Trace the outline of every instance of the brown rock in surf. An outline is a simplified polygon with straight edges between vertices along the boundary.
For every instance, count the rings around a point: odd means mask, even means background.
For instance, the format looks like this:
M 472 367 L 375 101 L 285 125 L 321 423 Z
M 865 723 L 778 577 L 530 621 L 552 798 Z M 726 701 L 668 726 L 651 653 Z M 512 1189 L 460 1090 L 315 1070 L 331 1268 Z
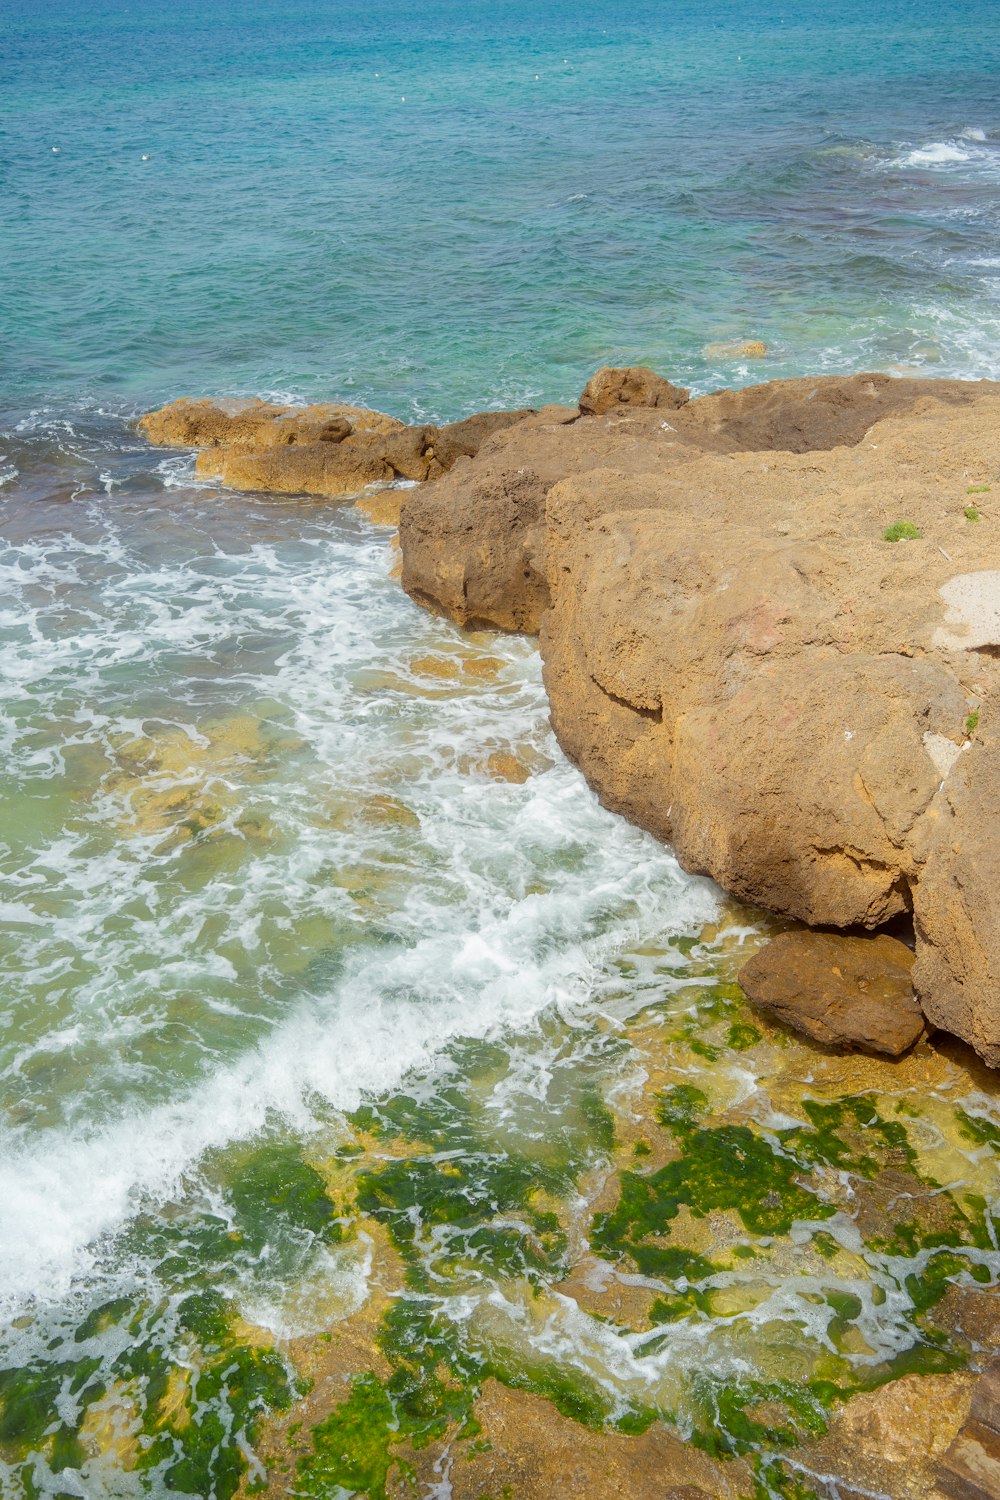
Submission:
M 788 932 L 770 941 L 743 966 L 737 978 L 751 1004 L 821 1044 L 853 1047 L 895 1057 L 909 1049 L 924 1033 L 924 1020 L 914 994 L 912 978 L 914 954 L 906 945 L 887 935 L 864 937 L 815 932 Z

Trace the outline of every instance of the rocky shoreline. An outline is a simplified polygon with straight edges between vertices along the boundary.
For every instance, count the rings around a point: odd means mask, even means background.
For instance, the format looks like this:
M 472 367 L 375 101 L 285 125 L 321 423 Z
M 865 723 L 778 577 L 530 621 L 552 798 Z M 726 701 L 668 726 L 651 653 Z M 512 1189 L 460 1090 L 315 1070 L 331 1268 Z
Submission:
M 604 804 L 671 843 L 685 869 L 710 876 L 736 897 L 817 928 L 872 931 L 912 919 L 916 951 L 911 983 L 927 1024 L 962 1037 L 992 1066 L 1000 1065 L 1000 948 L 995 789 L 1000 781 L 995 685 L 1000 655 L 1000 542 L 992 495 L 1000 495 L 1000 384 L 866 375 L 782 381 L 695 398 L 649 370 L 600 370 L 574 407 L 482 414 L 451 425 L 414 427 L 352 406 L 179 401 L 142 419 L 140 429 L 155 443 L 199 448 L 198 470 L 241 488 L 336 497 L 403 479 L 418 483 L 399 498 L 403 586 L 416 601 L 459 622 L 539 634 L 554 731 Z M 825 1040 L 871 1047 L 843 993 L 830 1015 L 848 1016 Z M 870 1012 L 871 980 L 860 974 L 855 1000 Z M 783 1020 L 803 1023 L 785 996 Z M 896 1008 L 916 1010 L 904 986 Z

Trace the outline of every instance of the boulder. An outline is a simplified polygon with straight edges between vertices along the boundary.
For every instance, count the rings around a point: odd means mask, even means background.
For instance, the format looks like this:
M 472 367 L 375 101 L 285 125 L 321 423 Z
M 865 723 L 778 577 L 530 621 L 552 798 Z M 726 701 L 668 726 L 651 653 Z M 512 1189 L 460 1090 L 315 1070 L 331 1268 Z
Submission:
M 865 445 L 800 455 L 711 454 L 640 479 L 603 469 L 562 481 L 548 493 L 544 541 L 552 606 L 542 622 L 541 645 L 554 726 L 561 743 L 608 805 L 673 843 L 684 867 L 710 875 L 734 894 L 813 924 L 877 926 L 911 906 L 926 852 L 925 823 L 942 781 L 963 756 L 965 717 L 996 675 L 996 663 L 981 647 L 982 591 L 962 584 L 962 598 L 978 600 L 973 629 L 956 620 L 955 579 L 1000 558 L 1000 542 L 963 518 L 968 472 L 994 473 L 1000 463 L 1000 395 L 992 394 L 965 408 L 931 402 L 918 413 L 877 423 Z M 893 545 L 881 537 L 897 506 L 917 518 L 922 539 Z
M 579 407 L 582 414 L 603 415 L 621 406 L 634 406 L 674 410 L 682 406 L 689 400 L 690 392 L 684 388 L 677 387 L 650 369 L 643 367 L 619 368 L 601 367 L 588 382 L 580 398 Z
M 753 1005 L 814 1040 L 826 1045 L 845 1046 L 897 1057 L 914 1044 L 924 1032 L 923 1016 L 915 998 L 912 979 L 914 953 L 904 944 L 884 934 L 868 937 L 806 931 L 783 933 L 764 946 L 739 972 L 738 982 Z

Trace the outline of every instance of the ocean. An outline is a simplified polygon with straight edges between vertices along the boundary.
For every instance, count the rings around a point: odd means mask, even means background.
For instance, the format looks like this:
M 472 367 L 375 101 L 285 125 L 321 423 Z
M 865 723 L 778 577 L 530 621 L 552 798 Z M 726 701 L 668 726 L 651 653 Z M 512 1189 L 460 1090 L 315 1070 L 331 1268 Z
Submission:
M 400 1285 L 378 1347 L 397 1371 L 447 1367 L 471 1391 L 487 1376 L 549 1394 L 562 1411 L 634 1432 L 655 1415 L 753 1458 L 766 1494 L 792 1494 L 775 1432 L 740 1416 L 751 1397 L 953 1365 L 970 1354 L 927 1320 L 927 1286 L 1000 1280 L 994 1206 L 1000 1110 L 962 1065 L 852 1093 L 841 1073 L 813 1077 L 824 1127 L 786 1084 L 810 1054 L 756 1033 L 732 979 L 771 924 L 678 869 L 670 851 L 601 808 L 553 741 L 533 642 L 459 630 L 416 609 L 394 581 L 389 533 L 349 506 L 229 493 L 195 479 L 191 456 L 148 449 L 130 425 L 141 411 L 183 394 L 360 401 L 408 420 L 451 420 L 485 408 L 572 401 L 600 363 L 647 364 L 696 391 L 784 376 L 874 369 L 972 377 L 1000 375 L 1000 13 L 991 1 L 821 6 L 725 0 L 628 7 L 383 1 L 361 10 L 315 0 L 142 6 L 137 0 L 0 0 L 0 1314 L 0 1494 L 5 1496 L 229 1495 L 263 1477 L 268 1422 L 297 1408 L 316 1341 L 360 1315 L 397 1269 Z M 588 1238 L 613 1262 L 610 1220 L 596 1231 L 582 1209 L 653 1085 L 727 1109 L 739 1127 L 805 1171 L 865 1171 L 829 1141 L 863 1093 L 890 1148 L 950 1193 L 972 1229 L 952 1236 L 947 1274 L 927 1244 L 866 1240 L 843 1200 L 767 1224 L 721 1200 L 710 1211 L 742 1214 L 747 1269 L 719 1268 L 705 1247 L 632 1273 L 664 1302 L 651 1330 L 592 1316 L 564 1288 Z M 361 1462 L 310 1457 L 293 1494 L 383 1494 Z M 455 1412 L 426 1393 L 427 1431 L 395 1406 L 387 1430 L 438 1442 Z M 460 1183 L 460 1205 L 407 1177 L 412 1160 Z M 763 360 L 719 351 L 749 339 L 768 345 Z

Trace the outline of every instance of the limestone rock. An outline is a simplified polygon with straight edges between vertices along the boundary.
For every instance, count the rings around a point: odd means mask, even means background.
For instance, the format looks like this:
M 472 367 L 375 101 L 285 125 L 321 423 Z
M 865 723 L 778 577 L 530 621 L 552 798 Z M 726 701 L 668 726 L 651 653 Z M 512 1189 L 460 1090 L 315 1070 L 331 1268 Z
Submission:
M 814 924 L 877 926 L 915 902 L 930 810 L 950 761 L 959 771 L 967 706 L 997 673 L 990 655 L 940 644 L 949 579 L 1000 558 L 1000 543 L 960 519 L 967 466 L 1000 463 L 1000 396 L 990 395 L 963 409 L 930 402 L 920 412 L 878 423 L 863 446 L 798 455 L 708 454 L 640 478 L 602 469 L 559 482 L 547 496 L 544 542 L 552 607 L 543 620 L 541 643 L 554 726 L 562 744 L 607 804 L 674 844 L 681 862 L 738 895 Z M 926 539 L 892 547 L 882 541 L 883 519 L 904 495 Z
M 906 945 L 886 935 L 860 937 L 814 932 L 792 932 L 779 935 L 764 947 L 739 971 L 738 982 L 754 1005 L 822 1044 L 850 1046 L 898 1057 L 918 1040 L 924 1029 L 923 1017 L 914 995 L 911 972 L 915 956 Z
M 592 415 L 602 415 L 620 406 L 638 406 L 674 410 L 685 404 L 691 393 L 686 389 L 677 387 L 647 367 L 614 368 L 605 366 L 598 370 L 587 384 L 580 398 L 580 412 Z
M 512 411 L 499 411 L 479 413 L 459 421 L 441 426 L 438 430 L 434 445 L 435 455 L 443 470 L 448 471 L 460 457 L 474 457 L 487 438 L 510 427 L 535 413 L 529 408 Z
M 446 476 L 405 496 L 400 529 L 404 563 L 403 588 L 421 603 L 466 625 L 475 623 L 534 633 L 549 602 L 544 553 L 546 494 L 567 473 L 590 470 L 612 455 L 625 468 L 668 467 L 695 457 L 693 450 L 663 429 L 655 412 L 639 408 L 622 416 L 579 419 L 579 413 L 561 408 L 545 408 L 514 425 L 494 431 L 483 443 L 474 461 L 461 457 Z
M 919 410 L 931 401 L 962 407 L 997 389 L 993 383 L 893 377 L 880 372 L 852 376 L 781 380 L 714 393 L 691 401 L 671 419 L 682 436 L 708 450 L 734 453 L 742 451 L 778 451 L 802 453 L 860 444 L 874 423 Z
M 383 414 L 337 403 L 300 407 L 250 401 L 178 401 L 140 418 L 139 429 L 154 443 L 198 448 L 197 472 L 221 479 L 229 487 L 288 494 L 312 494 L 331 497 L 358 492 L 369 485 L 403 479 L 422 482 L 440 475 L 460 457 L 474 455 L 485 438 L 522 419 L 524 412 L 488 412 L 439 428 L 429 424 L 409 426 Z
M 447 478 L 406 498 L 402 520 L 405 589 L 419 602 L 464 624 L 474 621 L 535 633 L 549 602 L 544 515 L 547 494 L 559 481 L 600 468 L 634 475 L 659 476 L 706 453 L 729 454 L 763 451 L 804 452 L 858 444 L 875 421 L 933 400 L 962 406 L 994 388 L 985 383 L 894 379 L 884 374 L 781 381 L 676 403 L 685 394 L 650 372 L 599 371 L 587 388 L 603 415 L 552 406 L 507 428 L 494 427 L 471 463 L 458 462 Z M 706 505 L 720 516 L 742 513 L 742 469 L 730 467 L 726 507 L 715 506 L 703 487 L 691 490 L 692 508 Z M 637 505 L 646 505 L 641 485 L 632 484 Z M 677 395 L 652 406 L 664 387 Z M 449 451 L 439 436 L 437 451 L 446 459 Z M 646 396 L 646 405 L 617 398 Z M 899 516 L 887 511 L 883 526 Z
M 352 432 L 389 432 L 404 425 L 395 419 L 373 411 L 341 403 L 328 403 L 302 407 L 244 399 L 196 400 L 182 398 L 140 418 L 138 427 L 150 442 L 158 445 L 205 448 L 223 446 L 259 449 L 318 441 L 334 431 L 342 431 L 344 436 Z
M 915 905 L 917 960 L 914 979 L 925 1012 L 931 1023 L 965 1038 L 992 1066 L 1000 1066 L 1000 841 L 998 837 L 998 791 L 1000 787 L 1000 709 L 994 697 L 983 709 L 971 744 L 960 757 L 929 812 L 928 852 Z

